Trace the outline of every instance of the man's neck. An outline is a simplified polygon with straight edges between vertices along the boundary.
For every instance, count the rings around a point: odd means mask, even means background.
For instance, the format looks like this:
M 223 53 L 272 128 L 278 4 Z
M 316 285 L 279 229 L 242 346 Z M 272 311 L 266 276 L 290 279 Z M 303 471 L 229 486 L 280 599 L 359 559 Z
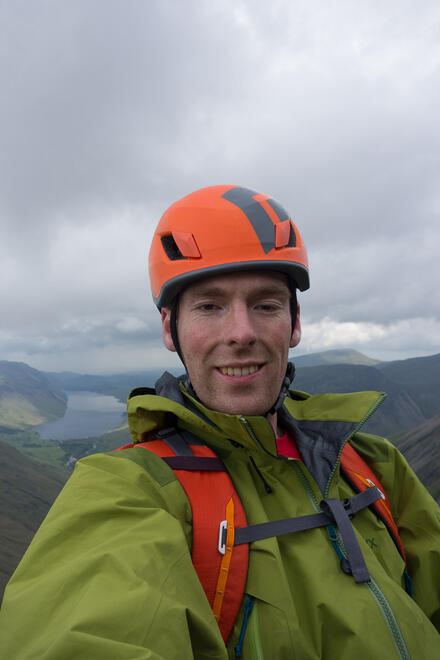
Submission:
M 283 432 L 278 425 L 278 414 L 277 412 L 266 415 L 267 419 L 271 425 L 274 431 L 276 438 L 278 438 L 282 436 Z

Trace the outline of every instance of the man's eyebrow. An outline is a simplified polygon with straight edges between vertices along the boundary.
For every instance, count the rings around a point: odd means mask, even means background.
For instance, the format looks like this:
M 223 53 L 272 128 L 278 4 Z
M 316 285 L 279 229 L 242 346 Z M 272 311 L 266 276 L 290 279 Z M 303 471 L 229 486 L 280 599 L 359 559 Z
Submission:
M 287 286 L 282 285 L 278 286 L 265 286 L 258 289 L 253 293 L 257 296 L 265 296 L 276 295 L 283 294 L 290 295 L 290 292 Z
M 197 287 L 193 287 L 188 291 L 188 295 L 193 298 L 203 296 L 211 297 L 216 297 L 221 296 L 226 294 L 225 290 L 220 287 L 212 286 L 203 286 L 201 285 Z
M 271 286 L 263 285 L 257 288 L 250 293 L 251 297 L 256 297 L 278 295 L 285 295 L 289 296 L 290 292 L 287 286 L 280 284 L 279 286 L 275 285 Z M 202 296 L 211 297 L 220 297 L 228 294 L 229 292 L 222 288 L 215 286 L 202 286 L 195 288 L 188 292 L 190 297 L 194 298 Z

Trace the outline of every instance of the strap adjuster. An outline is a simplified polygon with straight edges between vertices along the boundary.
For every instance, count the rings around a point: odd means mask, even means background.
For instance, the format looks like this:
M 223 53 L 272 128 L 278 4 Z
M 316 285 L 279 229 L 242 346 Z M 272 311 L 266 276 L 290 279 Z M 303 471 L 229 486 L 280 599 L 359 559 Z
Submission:
M 384 500 L 386 499 L 384 494 L 377 486 L 373 481 L 367 478 L 366 480 L 370 485 L 370 487 L 375 487 L 378 491 L 382 500 Z
M 218 550 L 220 554 L 224 555 L 225 554 L 227 534 L 227 520 L 224 520 L 220 522 L 219 529 Z
M 343 501 L 343 505 L 348 517 L 350 520 L 354 517 L 355 513 L 356 512 L 353 512 L 351 504 L 351 499 L 344 499 Z

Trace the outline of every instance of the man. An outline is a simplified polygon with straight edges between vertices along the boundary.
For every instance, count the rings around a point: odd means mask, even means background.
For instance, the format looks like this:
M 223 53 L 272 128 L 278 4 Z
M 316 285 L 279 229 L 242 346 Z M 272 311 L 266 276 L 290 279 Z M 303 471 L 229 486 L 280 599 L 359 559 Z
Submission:
M 311 396 L 288 389 L 292 375 L 287 352 L 300 341 L 300 318 L 295 291 L 309 288 L 307 260 L 301 237 L 285 210 L 271 198 L 237 186 L 215 186 L 192 193 L 172 206 L 160 220 L 150 251 L 150 273 L 154 299 L 161 311 L 165 346 L 178 352 L 186 368 L 186 377 L 178 380 L 165 373 L 153 391 L 146 388 L 134 391 L 127 402 L 133 443 L 121 451 L 82 459 L 47 517 L 7 588 L 0 622 L 6 657 L 54 659 L 243 658 L 290 659 L 412 658 L 422 660 L 439 657 L 439 549 L 440 527 L 438 508 L 396 449 L 382 438 L 361 432 L 362 425 L 384 398 L 376 392 Z M 367 463 L 375 483 L 383 485 L 393 516 L 379 518 L 376 507 L 389 505 L 374 486 L 356 497 L 353 484 L 366 478 L 341 466 L 349 449 L 362 470 Z M 215 517 L 223 492 L 229 483 L 236 508 L 243 506 L 245 521 L 238 525 Z M 220 528 L 217 548 L 207 548 L 200 538 Z M 191 469 L 206 458 L 216 463 L 213 472 Z M 239 601 L 228 625 L 222 619 L 232 599 Z M 239 548 L 249 549 L 249 560 L 234 564 Z M 310 527 L 294 531 L 297 521 L 313 521 Z M 208 599 L 206 582 L 214 578 L 214 591 Z M 243 526 L 252 540 L 239 544 Z M 191 492 L 196 479 L 201 489 L 198 499 Z M 402 541 L 408 568 L 396 546 Z M 219 576 L 211 567 L 220 560 Z M 397 536 L 389 533 L 396 520 Z

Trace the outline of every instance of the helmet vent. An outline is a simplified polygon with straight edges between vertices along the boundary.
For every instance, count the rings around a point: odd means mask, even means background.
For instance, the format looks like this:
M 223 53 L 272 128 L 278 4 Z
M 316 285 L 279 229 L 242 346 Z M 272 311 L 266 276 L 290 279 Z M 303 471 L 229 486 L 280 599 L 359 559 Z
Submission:
M 296 247 L 297 242 L 296 241 L 296 236 L 295 229 L 293 225 L 293 222 L 290 222 L 290 233 L 289 240 L 287 246 L 290 247 Z
M 186 258 L 181 252 L 172 234 L 168 234 L 161 237 L 161 242 L 165 252 L 169 259 L 172 261 L 182 260 Z
M 275 224 L 275 247 L 279 249 L 285 247 L 296 247 L 296 236 L 294 228 L 292 223 L 290 220 L 286 220 Z

